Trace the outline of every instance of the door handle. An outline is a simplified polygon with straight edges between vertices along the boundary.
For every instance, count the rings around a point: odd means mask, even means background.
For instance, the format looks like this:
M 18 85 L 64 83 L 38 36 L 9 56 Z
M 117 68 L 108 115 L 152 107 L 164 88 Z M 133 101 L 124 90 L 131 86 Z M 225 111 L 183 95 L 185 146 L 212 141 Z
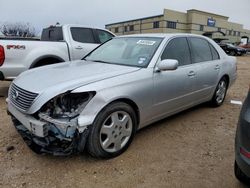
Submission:
M 189 77 L 192 77 L 196 75 L 194 71 L 190 71 L 188 74 Z
M 219 64 L 218 66 L 217 64 L 215 67 L 215 70 L 219 70 L 220 68 Z
M 78 46 L 74 49 L 80 50 L 84 48 L 82 46 Z

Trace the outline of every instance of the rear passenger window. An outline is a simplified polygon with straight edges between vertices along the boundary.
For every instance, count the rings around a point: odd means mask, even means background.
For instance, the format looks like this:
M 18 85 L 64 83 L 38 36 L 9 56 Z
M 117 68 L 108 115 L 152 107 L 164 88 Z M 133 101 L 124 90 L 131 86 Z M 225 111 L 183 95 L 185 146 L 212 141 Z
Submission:
M 211 51 L 213 59 L 214 60 L 220 59 L 219 55 L 216 49 L 210 44 L 209 44 Z
M 63 40 L 63 36 L 62 27 L 51 27 L 43 29 L 41 37 L 41 41 L 59 41 Z
M 107 32 L 102 30 L 97 30 L 97 34 L 100 42 L 103 43 L 110 39 L 114 37 L 114 36 Z
M 188 40 L 184 37 L 182 38 L 178 38 L 172 39 L 166 47 L 161 57 L 161 60 L 168 59 L 173 59 L 178 60 L 180 66 L 191 64 L 191 60 L 189 48 L 187 41 Z
M 208 43 L 206 40 L 199 38 L 189 38 L 190 45 L 191 47 L 192 57 L 193 63 L 195 63 L 209 61 L 213 60 L 212 54 Z
M 76 27 L 74 28 L 75 27 L 71 28 L 71 32 L 73 40 L 78 42 L 85 43 L 95 43 L 95 42 L 92 30 L 88 28 L 78 28 Z

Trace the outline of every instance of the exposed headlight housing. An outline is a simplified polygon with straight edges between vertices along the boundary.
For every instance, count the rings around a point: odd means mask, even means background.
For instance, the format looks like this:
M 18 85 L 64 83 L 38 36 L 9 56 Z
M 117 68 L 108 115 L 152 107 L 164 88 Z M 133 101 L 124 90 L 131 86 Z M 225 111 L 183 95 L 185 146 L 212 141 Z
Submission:
M 82 111 L 88 103 L 94 96 L 97 92 L 94 92 L 72 93 L 68 92 L 67 93 L 61 94 L 55 97 L 48 102 L 41 108 L 40 112 L 44 113 L 53 118 L 58 119 L 63 119 L 65 118 L 70 120 L 78 116 Z
M 76 93 L 66 92 L 68 93 L 61 94 L 55 97 L 46 103 L 41 109 L 38 113 L 38 117 L 41 121 L 46 122 L 47 122 L 48 132 L 52 133 L 58 137 L 59 139 L 66 140 L 68 139 L 69 141 L 74 137 L 77 127 L 77 119 L 79 115 L 83 110 L 88 103 L 94 96 L 97 92 L 90 92 Z

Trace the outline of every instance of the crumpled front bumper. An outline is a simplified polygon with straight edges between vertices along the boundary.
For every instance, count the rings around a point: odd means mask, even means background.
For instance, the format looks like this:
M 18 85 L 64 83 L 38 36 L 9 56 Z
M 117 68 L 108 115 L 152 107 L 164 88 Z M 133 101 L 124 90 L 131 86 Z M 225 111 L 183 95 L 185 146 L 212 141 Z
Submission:
M 23 114 L 16 109 L 11 103 L 12 102 L 7 101 L 8 105 L 8 113 L 12 118 L 13 123 L 15 127 L 24 140 L 31 149 L 35 152 L 39 154 L 46 153 L 58 156 L 70 155 L 74 153 L 80 153 L 84 150 L 89 131 L 87 127 L 81 134 L 77 129 L 73 130 L 71 137 L 69 137 L 65 134 L 62 134 L 59 129 L 49 123 L 47 126 L 47 122 L 40 121 L 31 116 Z M 36 128 L 31 125 L 39 125 Z
M 37 154 L 41 154 L 45 153 L 50 154 L 57 156 L 65 156 L 70 155 L 75 153 L 79 153 L 83 152 L 88 134 L 88 129 L 87 129 L 82 133 L 75 132 L 75 137 L 71 140 L 62 140 L 56 136 L 53 132 L 49 132 L 49 134 L 45 137 L 39 137 L 34 135 L 24 126 L 16 119 L 12 117 L 13 122 L 15 127 L 26 143 L 30 148 L 32 150 Z

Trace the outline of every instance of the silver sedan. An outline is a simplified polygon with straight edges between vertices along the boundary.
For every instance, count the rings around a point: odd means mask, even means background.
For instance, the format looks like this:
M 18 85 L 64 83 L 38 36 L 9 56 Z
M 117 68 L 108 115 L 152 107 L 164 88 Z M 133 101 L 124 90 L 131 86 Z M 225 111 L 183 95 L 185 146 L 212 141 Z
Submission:
M 209 101 L 214 106 L 220 106 L 224 101 L 227 90 L 236 79 L 236 58 L 228 56 L 217 44 L 210 39 L 199 35 L 183 34 L 143 34 L 117 37 L 103 44 L 79 61 L 57 64 L 26 71 L 14 80 L 10 87 L 7 101 L 8 105 L 8 111 L 16 128 L 33 151 L 40 153 L 50 153 L 56 155 L 67 155 L 77 152 L 81 152 L 86 148 L 92 156 L 102 158 L 109 158 L 117 156 L 126 150 L 131 142 L 137 130 L 142 128 L 154 122 L 199 104 Z

